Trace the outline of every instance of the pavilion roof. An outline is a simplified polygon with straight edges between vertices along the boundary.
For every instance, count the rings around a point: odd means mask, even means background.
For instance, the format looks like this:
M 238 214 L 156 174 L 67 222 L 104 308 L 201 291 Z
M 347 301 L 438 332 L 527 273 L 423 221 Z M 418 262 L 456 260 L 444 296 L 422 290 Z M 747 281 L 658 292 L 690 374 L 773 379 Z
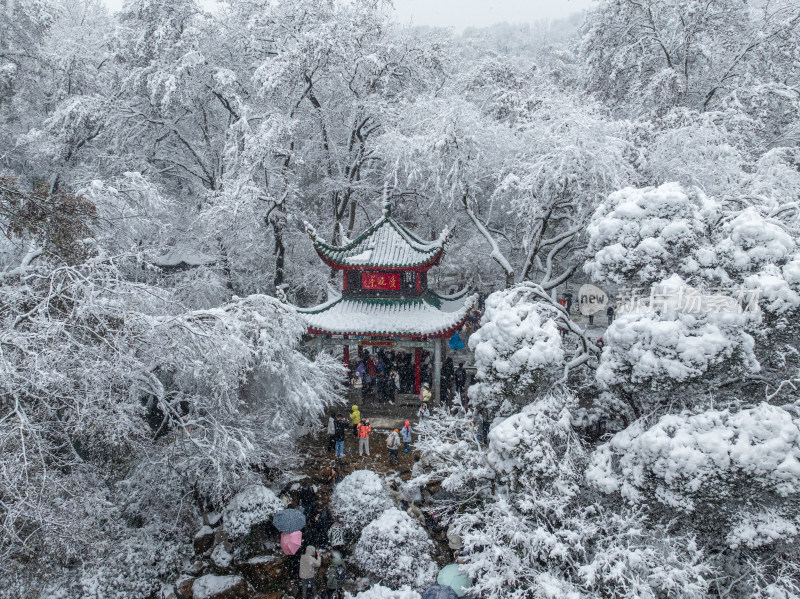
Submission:
M 313 228 L 307 225 L 307 230 L 319 255 L 331 266 L 347 268 L 411 268 L 435 263 L 439 259 L 449 235 L 446 229 L 436 241 L 424 241 L 392 217 L 390 208 L 387 204 L 383 217 L 353 240 L 341 246 L 335 246 L 326 242 L 317 236 Z
M 476 304 L 477 295 L 454 297 L 443 296 L 430 292 L 418 298 L 386 298 L 338 297 L 322 305 L 298 310 L 312 334 L 343 334 L 357 336 L 441 337 L 450 335 L 465 322 L 468 311 Z

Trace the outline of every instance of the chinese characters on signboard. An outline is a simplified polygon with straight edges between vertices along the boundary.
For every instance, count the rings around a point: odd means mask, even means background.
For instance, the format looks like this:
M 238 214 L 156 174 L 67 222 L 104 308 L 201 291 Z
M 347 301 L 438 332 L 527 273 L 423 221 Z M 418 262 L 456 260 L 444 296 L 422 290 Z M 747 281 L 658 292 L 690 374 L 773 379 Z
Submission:
M 362 289 L 367 290 L 401 290 L 401 273 L 366 272 L 362 272 Z

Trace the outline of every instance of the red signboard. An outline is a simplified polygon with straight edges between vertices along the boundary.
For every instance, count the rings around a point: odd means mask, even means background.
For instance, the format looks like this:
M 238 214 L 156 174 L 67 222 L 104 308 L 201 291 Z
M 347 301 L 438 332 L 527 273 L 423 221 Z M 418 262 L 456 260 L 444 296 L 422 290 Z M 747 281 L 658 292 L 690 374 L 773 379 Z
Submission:
M 401 273 L 397 272 L 390 273 L 378 272 L 362 272 L 362 289 L 367 290 L 401 290 Z
M 393 340 L 359 340 L 359 346 L 385 347 L 394 347 L 397 345 L 397 341 Z

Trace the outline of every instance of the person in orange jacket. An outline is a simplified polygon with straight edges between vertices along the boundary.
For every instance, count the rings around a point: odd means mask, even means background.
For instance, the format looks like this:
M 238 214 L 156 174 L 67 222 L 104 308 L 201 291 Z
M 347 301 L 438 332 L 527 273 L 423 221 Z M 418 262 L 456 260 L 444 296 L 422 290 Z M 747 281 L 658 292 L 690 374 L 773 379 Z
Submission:
M 357 431 L 359 442 L 359 456 L 363 456 L 363 452 L 365 449 L 367 457 L 370 455 L 369 442 L 369 437 L 371 430 L 369 419 L 363 419 L 357 426 Z

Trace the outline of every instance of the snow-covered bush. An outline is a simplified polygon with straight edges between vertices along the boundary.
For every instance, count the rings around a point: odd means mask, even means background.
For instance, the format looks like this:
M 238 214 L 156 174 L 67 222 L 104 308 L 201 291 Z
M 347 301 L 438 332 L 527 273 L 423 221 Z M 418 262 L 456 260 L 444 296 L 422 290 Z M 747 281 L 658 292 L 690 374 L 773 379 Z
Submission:
M 527 487 L 533 484 L 545 484 L 559 478 L 563 485 L 571 477 L 579 476 L 579 466 L 585 458 L 578 439 L 572 428 L 570 410 L 577 406 L 577 400 L 570 394 L 556 392 L 528 405 L 520 412 L 511 416 L 496 424 L 489 434 L 489 449 L 486 460 L 496 474 L 499 484 L 508 484 L 517 488 L 521 482 Z
M 800 571 L 799 534 L 800 490 L 800 418 L 781 408 L 763 403 L 754 408 L 739 411 L 711 410 L 696 414 L 676 414 L 663 416 L 651 427 L 641 420 L 620 432 L 596 451 L 587 470 L 587 481 L 612 498 L 621 497 L 635 508 L 649 513 L 651 519 L 668 523 L 674 534 L 693 534 L 700 547 L 713 556 L 708 564 L 740 582 L 727 592 L 739 597 L 769 596 L 769 588 L 791 594 L 797 592 L 796 583 L 790 582 Z M 762 560 L 764 550 L 783 555 L 781 563 Z
M 708 220 L 712 220 L 719 207 L 698 189 L 685 190 L 678 183 L 666 183 L 656 188 L 626 188 L 611 194 L 597 209 L 587 230 L 589 237 L 588 253 L 592 258 L 584 265 L 584 271 L 597 281 L 640 286 L 662 280 L 676 273 L 683 274 L 695 271 L 698 266 L 693 255 L 696 249 L 707 244 L 709 232 Z
M 408 484 L 416 489 L 432 481 L 438 481 L 444 490 L 456 493 L 463 492 L 472 492 L 490 485 L 495 476 L 495 472 L 487 463 L 485 445 L 478 438 L 478 433 L 471 413 L 451 413 L 445 409 L 435 409 L 432 416 L 417 426 L 418 437 L 415 446 L 423 456 L 420 468 L 415 468 L 415 478 Z
M 489 409 L 508 413 L 513 405 L 521 405 L 539 387 L 545 387 L 563 372 L 565 353 L 559 328 L 564 316 L 561 311 L 539 298 L 531 286 L 522 284 L 511 288 L 493 293 L 487 298 L 480 328 L 469 338 L 469 345 L 475 356 L 478 383 L 470 388 L 470 397 Z
M 758 318 L 758 314 L 728 310 L 733 299 L 720 297 L 726 304 L 721 311 L 705 310 L 703 305 L 689 309 L 681 304 L 698 293 L 675 275 L 656 288 L 656 298 L 661 298 L 652 306 L 642 306 L 642 311 L 620 314 L 609 327 L 604 336 L 606 343 L 596 374 L 596 380 L 602 386 L 618 393 L 628 405 L 634 419 L 661 402 L 675 399 L 685 406 L 698 401 L 703 389 L 713 388 L 715 384 L 756 373 L 761 368 L 754 354 L 754 340 L 745 330 L 747 325 Z M 699 393 L 685 393 L 694 382 Z
M 379 583 L 397 586 L 410 583 L 414 589 L 423 589 L 434 581 L 437 571 L 436 565 L 432 558 L 433 545 L 424 528 L 406 513 L 393 507 L 384 512 L 364 528 L 353 552 L 353 561 Z
M 373 471 L 364 469 L 355 471 L 343 478 L 341 482 L 337 484 L 331 497 L 331 507 L 333 512 L 342 522 L 348 532 L 355 536 L 369 523 L 386 510 L 394 505 L 386 485 L 381 477 Z
M 451 522 L 463 540 L 467 556 L 464 568 L 474 581 L 473 587 L 480 597 L 500 598 L 527 598 L 532 589 L 543 597 L 600 596 L 605 588 L 614 588 L 616 596 L 630 598 L 645 596 L 704 597 L 708 567 L 703 559 L 703 552 L 688 538 L 679 540 L 660 526 L 648 524 L 645 515 L 614 502 L 604 506 L 586 485 L 583 476 L 588 457 L 586 450 L 570 426 L 568 409 L 578 404 L 574 397 L 553 394 L 495 425 L 491 432 L 488 460 L 496 471 L 497 484 L 492 496 L 464 506 Z
M 283 504 L 273 491 L 261 485 L 251 485 L 233 497 L 226 506 L 223 515 L 223 525 L 226 532 L 233 538 L 244 536 L 249 534 L 252 526 L 269 521 L 273 515 L 284 508 Z
M 720 527 L 730 512 L 717 510 L 721 501 L 739 503 L 742 507 L 752 505 L 759 497 L 761 502 L 790 500 L 800 492 L 800 418 L 781 408 L 764 403 L 738 412 L 713 410 L 695 414 L 675 414 L 663 416 L 651 428 L 640 420 L 617 434 L 595 452 L 586 477 L 605 493 L 618 492 L 627 500 L 636 504 L 652 500 L 683 512 L 701 512 L 710 508 L 715 515 L 714 527 Z
M 377 584 L 375 584 L 368 589 L 353 595 L 348 592 L 344 593 L 347 599 L 421 599 L 421 594 L 405 585 L 396 590 Z

